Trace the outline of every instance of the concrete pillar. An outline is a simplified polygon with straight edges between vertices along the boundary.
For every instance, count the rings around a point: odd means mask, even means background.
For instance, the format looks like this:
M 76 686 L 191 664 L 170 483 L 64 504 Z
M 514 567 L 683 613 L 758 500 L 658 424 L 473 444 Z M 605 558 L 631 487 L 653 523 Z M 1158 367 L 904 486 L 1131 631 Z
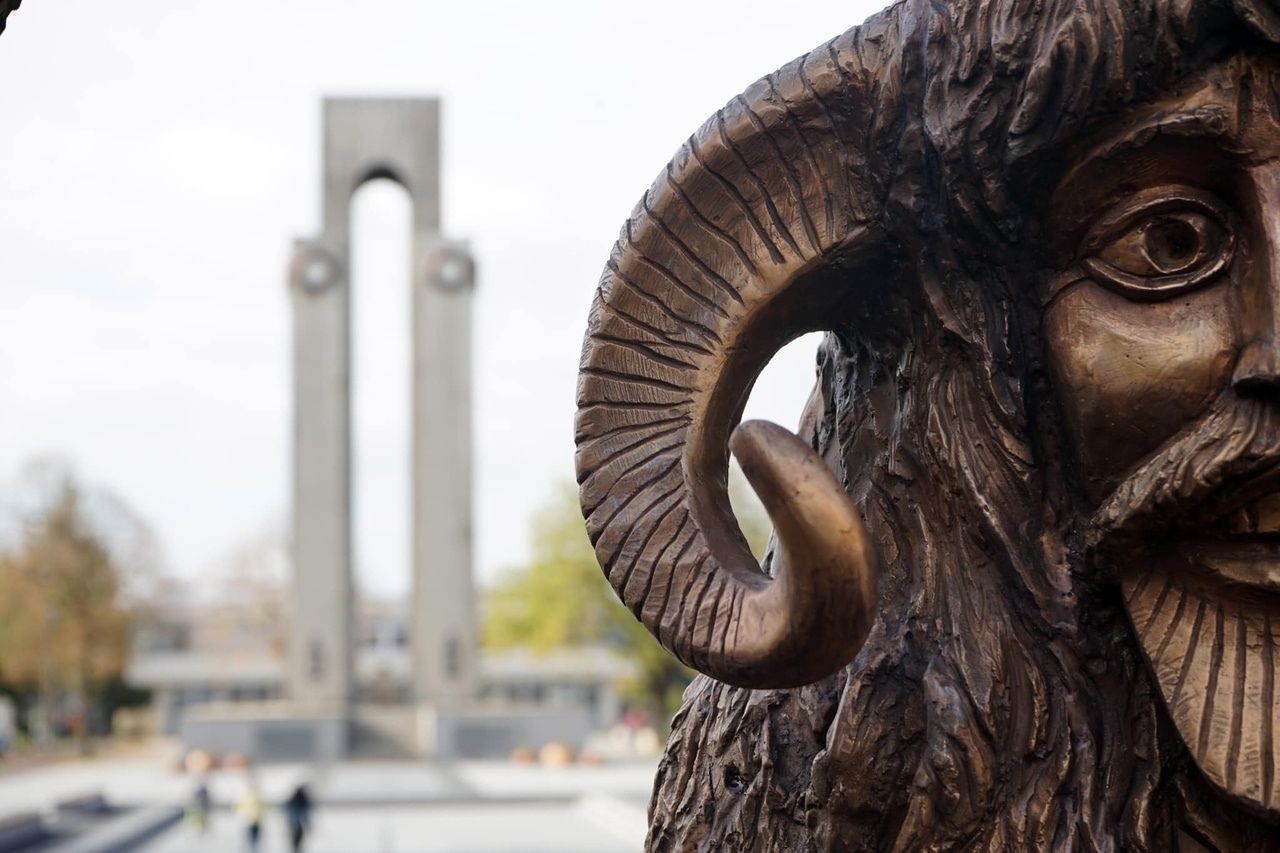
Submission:
M 385 177 L 400 182 L 412 199 L 414 284 L 411 310 L 413 335 L 413 589 L 411 637 L 415 699 L 439 701 L 471 696 L 473 688 L 475 630 L 471 567 L 470 305 L 474 270 L 464 248 L 445 242 L 440 234 L 439 185 L 439 107 L 435 99 L 325 99 L 324 110 L 323 228 L 319 238 L 298 242 L 290 274 L 294 313 L 294 626 L 289 678 L 290 698 L 319 712 L 350 716 L 354 699 L 351 516 L 350 315 L 350 210 L 352 196 L 365 181 Z
M 451 704 L 475 696 L 475 638 L 471 533 L 471 305 L 475 266 L 464 246 L 442 242 L 438 236 L 423 235 L 415 239 L 414 312 L 413 549 L 412 651 L 415 700 Z
M 293 603 L 288 686 L 290 697 L 311 713 L 347 715 L 351 681 L 351 535 L 350 524 L 349 297 L 345 241 L 335 249 L 318 240 L 297 242 L 290 276 L 294 319 L 293 362 L 294 369 L 293 500 Z

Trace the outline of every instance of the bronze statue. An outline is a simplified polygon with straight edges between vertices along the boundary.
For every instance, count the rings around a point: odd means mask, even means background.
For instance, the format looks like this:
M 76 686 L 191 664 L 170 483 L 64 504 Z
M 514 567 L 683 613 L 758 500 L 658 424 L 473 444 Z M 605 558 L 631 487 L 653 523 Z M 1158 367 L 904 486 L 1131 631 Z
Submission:
M 710 119 L 680 150 L 626 223 L 594 302 L 581 365 L 577 441 L 583 508 L 599 560 L 621 598 L 671 652 L 701 672 L 676 719 L 652 803 L 649 851 L 1280 850 L 1280 49 L 1280 4 L 1273 0 L 905 0 L 758 82 Z M 808 330 L 827 330 L 800 439 L 767 423 L 736 426 L 754 376 L 783 343 Z M 762 572 L 750 557 L 724 496 L 729 436 L 776 526 L 775 547 Z

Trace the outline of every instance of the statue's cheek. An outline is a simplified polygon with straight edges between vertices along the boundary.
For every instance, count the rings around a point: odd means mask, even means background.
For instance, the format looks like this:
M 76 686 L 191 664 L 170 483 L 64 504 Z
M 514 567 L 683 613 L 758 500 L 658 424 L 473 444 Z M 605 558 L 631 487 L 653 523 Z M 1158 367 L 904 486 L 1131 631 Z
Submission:
M 1086 489 L 1095 500 L 1111 490 L 1132 467 L 1181 430 L 1191 425 L 1228 384 L 1235 357 L 1236 342 L 1227 287 L 1210 287 L 1162 302 L 1133 302 L 1086 279 L 1061 292 L 1047 310 L 1044 329 L 1053 386 Z

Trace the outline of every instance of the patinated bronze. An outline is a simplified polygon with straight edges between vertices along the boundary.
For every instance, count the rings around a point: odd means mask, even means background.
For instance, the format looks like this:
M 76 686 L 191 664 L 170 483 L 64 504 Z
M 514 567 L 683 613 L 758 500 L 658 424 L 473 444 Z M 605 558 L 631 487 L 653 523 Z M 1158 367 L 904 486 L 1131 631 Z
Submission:
M 5 28 L 8 14 L 18 8 L 21 4 L 22 0 L 0 0 L 0 33 L 3 33 Z
M 655 785 L 649 851 L 1042 850 L 1280 850 L 1280 6 L 1273 0 L 904 0 L 755 84 L 711 118 L 676 154 L 627 222 L 598 289 L 582 357 L 577 434 L 583 508 L 599 560 L 621 598 L 671 652 L 705 674 L 688 690 Z M 754 378 L 778 347 L 807 330 L 827 331 L 799 438 L 771 424 L 737 424 Z M 776 524 L 775 547 L 762 570 L 749 556 L 725 496 L 728 438 Z

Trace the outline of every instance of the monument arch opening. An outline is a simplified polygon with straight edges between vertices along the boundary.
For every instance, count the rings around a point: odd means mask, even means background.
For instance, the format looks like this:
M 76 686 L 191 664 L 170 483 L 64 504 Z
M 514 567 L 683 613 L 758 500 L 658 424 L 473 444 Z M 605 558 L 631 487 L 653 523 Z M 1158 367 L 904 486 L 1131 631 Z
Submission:
M 353 477 L 352 512 L 355 586 L 361 597 L 381 600 L 404 599 L 411 586 L 410 551 L 411 456 L 410 443 L 412 369 L 410 320 L 412 240 L 412 201 L 406 189 L 388 169 L 373 172 L 353 194 L 351 205 L 352 239 L 352 361 Z
M 401 705 L 410 699 L 408 640 L 408 595 L 412 585 L 411 554 L 411 513 L 412 487 L 410 446 L 412 377 L 411 330 L 412 198 L 397 176 L 387 168 L 373 168 L 356 190 L 351 200 L 352 344 L 352 510 L 356 637 L 354 672 L 358 702 L 380 706 Z

